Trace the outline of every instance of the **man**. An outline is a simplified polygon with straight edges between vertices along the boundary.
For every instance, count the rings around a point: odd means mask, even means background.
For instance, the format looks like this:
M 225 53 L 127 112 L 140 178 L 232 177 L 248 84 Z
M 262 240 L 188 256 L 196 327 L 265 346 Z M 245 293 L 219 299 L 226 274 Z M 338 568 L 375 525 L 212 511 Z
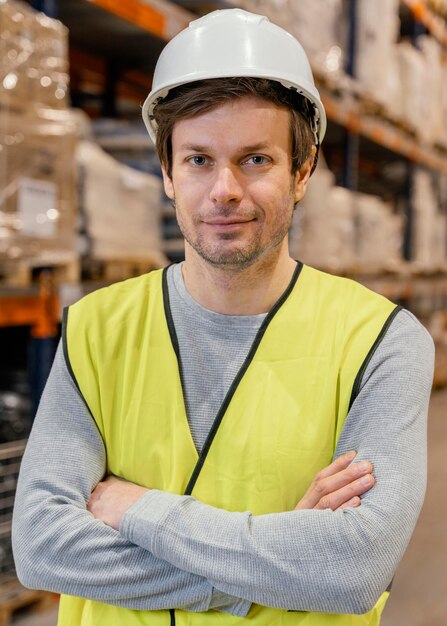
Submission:
M 13 537 L 18 574 L 25 585 L 61 591 L 60 625 L 239 624 L 245 619 L 260 625 L 377 625 L 388 594 L 387 588 L 410 537 L 422 503 L 425 486 L 425 421 L 433 367 L 432 340 L 411 314 L 351 281 L 326 275 L 289 258 L 286 236 L 295 206 L 303 196 L 325 131 L 325 115 L 303 50 L 291 36 L 262 17 L 239 10 L 223 10 L 195 21 L 164 49 L 142 114 L 160 155 L 166 192 L 173 202 L 185 240 L 185 263 L 97 291 L 70 308 L 65 314 L 63 349 L 59 349 L 23 462 L 17 496 Z

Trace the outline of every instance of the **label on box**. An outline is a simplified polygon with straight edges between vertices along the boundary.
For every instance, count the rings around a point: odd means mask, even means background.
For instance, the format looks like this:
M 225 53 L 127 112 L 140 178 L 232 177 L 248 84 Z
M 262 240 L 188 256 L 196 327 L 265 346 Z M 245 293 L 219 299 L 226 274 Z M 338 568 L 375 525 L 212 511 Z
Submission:
M 57 208 L 57 187 L 54 183 L 23 177 L 19 179 L 18 188 L 18 216 L 21 223 L 21 230 L 22 234 L 40 237 L 54 237 L 56 230 L 56 225 L 59 215 Z

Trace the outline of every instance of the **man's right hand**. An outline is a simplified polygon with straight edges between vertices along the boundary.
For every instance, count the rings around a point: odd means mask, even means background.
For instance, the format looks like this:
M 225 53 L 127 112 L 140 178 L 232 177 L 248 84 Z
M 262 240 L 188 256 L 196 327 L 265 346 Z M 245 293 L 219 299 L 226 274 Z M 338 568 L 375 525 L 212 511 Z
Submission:
M 358 463 L 351 463 L 357 454 L 354 450 L 342 455 L 316 475 L 309 488 L 303 497 L 296 506 L 294 510 L 311 509 L 330 509 L 334 511 L 338 509 L 349 508 L 355 508 L 361 504 L 360 496 L 370 489 L 375 483 L 375 479 L 372 474 L 373 468 L 372 464 L 366 461 L 362 461 Z

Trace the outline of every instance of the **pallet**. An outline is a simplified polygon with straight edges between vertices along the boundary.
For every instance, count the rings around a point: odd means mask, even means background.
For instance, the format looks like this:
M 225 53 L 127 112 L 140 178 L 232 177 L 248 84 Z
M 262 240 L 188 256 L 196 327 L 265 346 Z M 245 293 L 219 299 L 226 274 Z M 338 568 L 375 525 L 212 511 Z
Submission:
M 430 329 L 435 341 L 435 358 L 434 381 L 434 388 L 439 388 L 447 386 L 447 310 L 437 312 L 432 316 Z
M 26 589 L 16 579 L 12 579 L 5 582 L 0 582 L 0 626 L 9 626 L 15 613 L 21 609 L 28 607 L 34 611 L 41 611 L 47 609 L 55 604 L 57 597 L 53 594 L 43 591 Z
M 46 263 L 42 260 L 22 259 L 11 261 L 0 260 L 0 283 L 5 286 L 23 288 L 29 287 L 38 282 L 38 278 L 42 271 L 50 271 L 55 283 L 66 282 L 78 282 L 80 278 L 80 263 L 77 258 L 69 261 L 65 261 L 60 263 L 50 262 Z
M 82 280 L 88 280 L 108 282 L 115 282 L 138 276 L 159 268 L 160 264 L 154 259 L 128 258 L 106 259 L 86 258 L 82 260 L 82 267 L 81 272 Z
M 437 389 L 447 386 L 447 344 L 441 344 L 437 343 L 435 346 L 435 365 L 433 387 Z

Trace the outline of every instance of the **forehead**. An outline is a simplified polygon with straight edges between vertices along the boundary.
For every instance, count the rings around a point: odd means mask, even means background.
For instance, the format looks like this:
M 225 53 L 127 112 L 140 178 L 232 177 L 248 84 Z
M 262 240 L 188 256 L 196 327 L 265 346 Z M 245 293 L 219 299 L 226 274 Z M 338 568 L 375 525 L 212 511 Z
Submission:
M 237 146 L 263 144 L 288 148 L 290 139 L 290 111 L 285 107 L 281 107 L 264 99 L 250 96 L 234 99 L 214 107 L 210 110 L 176 122 L 173 129 L 172 142 L 174 152 L 192 143 L 207 146 Z

